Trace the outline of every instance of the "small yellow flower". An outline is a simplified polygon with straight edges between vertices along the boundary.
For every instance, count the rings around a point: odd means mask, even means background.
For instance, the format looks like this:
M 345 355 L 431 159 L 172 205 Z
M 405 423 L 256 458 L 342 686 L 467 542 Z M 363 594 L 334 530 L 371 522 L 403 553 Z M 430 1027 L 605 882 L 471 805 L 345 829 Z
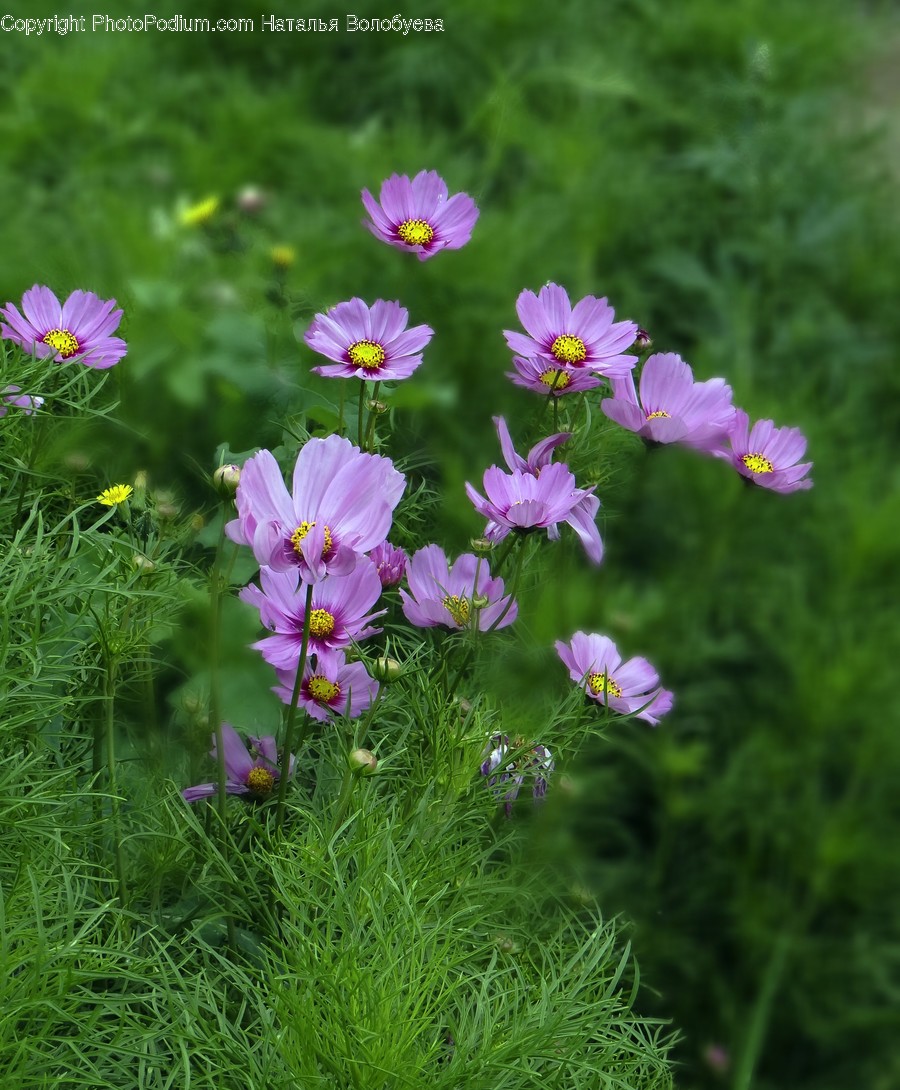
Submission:
M 98 502 L 111 507 L 126 502 L 133 492 L 132 485 L 117 484 L 106 489 L 96 498 Z
M 278 267 L 286 269 L 294 264 L 296 260 L 296 251 L 294 247 L 282 244 L 274 246 L 270 249 L 270 257 L 273 263 Z
M 218 210 L 220 203 L 219 196 L 210 196 L 199 202 L 181 209 L 178 219 L 181 225 L 185 227 L 192 227 L 202 225 L 210 221 Z

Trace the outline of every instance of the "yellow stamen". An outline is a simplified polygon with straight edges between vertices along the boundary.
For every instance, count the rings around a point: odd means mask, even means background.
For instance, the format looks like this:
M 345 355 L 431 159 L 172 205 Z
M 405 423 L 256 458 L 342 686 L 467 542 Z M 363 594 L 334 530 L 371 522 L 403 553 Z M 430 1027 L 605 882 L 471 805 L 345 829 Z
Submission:
M 662 418 L 670 418 L 670 414 L 663 410 L 657 410 L 647 415 L 646 419 L 648 420 Z
M 290 539 L 295 552 L 299 555 L 303 555 L 300 547 L 301 543 L 310 531 L 316 525 L 315 521 L 311 523 L 304 520 L 293 533 Z M 333 546 L 333 536 L 327 524 L 324 528 L 324 543 L 321 556 L 324 557 L 330 552 Z
M 318 703 L 330 703 L 340 696 L 341 690 L 338 684 L 321 675 L 314 675 L 308 682 L 307 689 L 310 697 Z
M 620 687 L 603 673 L 593 672 L 588 677 L 588 682 L 591 692 L 597 695 L 606 695 L 614 697 L 621 697 L 622 691 Z
M 556 359 L 569 364 L 580 364 L 586 359 L 587 351 L 584 343 L 579 337 L 569 334 L 564 334 L 557 337 L 551 345 L 551 351 Z
M 398 226 L 397 233 L 400 239 L 409 245 L 426 245 L 434 238 L 434 230 L 426 221 L 419 219 L 411 219 L 405 221 Z
M 261 767 L 253 767 L 247 775 L 246 786 L 256 795 L 263 798 L 267 797 L 271 794 L 274 784 L 274 777 L 269 771 Z
M 539 377 L 541 382 L 552 390 L 563 390 L 570 384 L 571 379 L 567 372 L 557 369 L 548 369 L 541 373 Z
M 335 627 L 335 619 L 333 615 L 324 609 L 318 608 L 311 610 L 309 618 L 309 631 L 311 636 L 317 639 L 325 639 L 333 634 Z
M 131 485 L 120 485 L 112 486 L 106 489 L 96 498 L 99 503 L 112 507 L 124 502 L 132 495 L 133 489 Z
M 750 453 L 743 456 L 742 460 L 744 464 L 751 472 L 760 473 L 770 473 L 774 471 L 773 463 L 759 453 Z
M 55 349 L 63 358 L 69 358 L 81 349 L 77 338 L 68 330 L 56 328 L 46 332 L 42 342 Z
M 351 363 L 368 371 L 376 371 L 384 364 L 386 357 L 384 349 L 380 344 L 367 340 L 361 340 L 350 346 L 347 350 Z
M 442 603 L 448 611 L 455 622 L 462 627 L 468 624 L 469 616 L 469 603 L 467 599 L 454 595 L 448 595 L 443 598 Z
M 296 259 L 296 251 L 294 247 L 282 244 L 273 246 L 269 251 L 270 257 L 274 265 L 281 268 L 287 268 L 293 265 Z

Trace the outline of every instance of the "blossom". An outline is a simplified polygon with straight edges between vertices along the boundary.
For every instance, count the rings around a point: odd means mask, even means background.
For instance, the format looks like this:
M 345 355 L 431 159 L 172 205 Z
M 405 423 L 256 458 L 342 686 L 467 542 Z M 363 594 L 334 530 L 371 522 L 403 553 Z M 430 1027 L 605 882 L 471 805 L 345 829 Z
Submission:
M 387 611 L 370 612 L 381 593 L 381 583 L 373 562 L 363 557 L 348 575 L 332 575 L 314 584 L 310 604 L 308 644 L 311 653 L 344 647 L 381 631 L 367 626 L 369 622 Z M 306 586 L 298 583 L 296 571 L 280 572 L 263 567 L 260 572 L 261 589 L 253 584 L 242 589 L 238 597 L 259 610 L 262 624 L 275 633 L 251 645 L 262 653 L 264 659 L 276 668 L 295 669 L 300 657 L 305 619 Z
M 269 451 L 262 450 L 243 465 L 235 499 L 238 518 L 226 524 L 226 533 L 234 542 L 251 546 L 258 562 L 281 572 L 297 568 L 304 582 L 316 582 L 328 574 L 349 574 L 356 566 L 357 558 L 387 538 L 394 509 L 404 489 L 405 480 L 388 458 L 361 452 L 346 439 L 333 434 L 324 439 L 312 438 L 301 448 L 294 467 L 292 494 L 287 491 L 277 462 Z
M 653 725 L 672 708 L 674 698 L 672 692 L 660 688 L 658 673 L 645 658 L 635 657 L 623 662 L 615 644 L 608 637 L 579 631 L 573 635 L 569 644 L 557 640 L 555 647 L 572 680 L 584 688 L 588 697 L 626 715 L 635 715 Z
M 182 208 L 178 214 L 179 223 L 185 227 L 194 227 L 206 224 L 214 217 L 220 206 L 220 198 L 214 194 L 196 203 Z
M 286 269 L 292 266 L 296 260 L 296 250 L 293 246 L 286 244 L 279 244 L 270 248 L 269 255 L 272 262 L 278 269 Z
M 65 361 L 81 363 L 95 369 L 107 369 L 116 364 L 126 353 L 126 343 L 121 338 L 110 336 L 118 327 L 123 311 L 116 308 L 116 300 L 100 300 L 95 293 L 75 290 L 61 306 L 55 294 L 47 287 L 35 285 L 22 296 L 22 313 L 10 302 L 0 309 L 6 324 L 0 325 L 0 336 L 13 341 L 40 358 L 53 357 L 58 364 Z
M 269 797 L 280 775 L 275 737 L 249 738 L 250 752 L 246 747 L 233 727 L 227 723 L 222 723 L 221 728 L 226 776 L 225 790 L 228 794 L 245 795 L 261 800 Z M 217 794 L 218 783 L 207 783 L 183 789 L 182 794 L 186 801 L 191 802 Z M 217 741 L 214 733 L 210 756 L 217 761 Z M 289 776 L 294 774 L 295 757 L 291 754 L 289 765 Z
M 506 330 L 504 335 L 511 350 L 522 357 L 543 359 L 553 368 L 585 368 L 606 377 L 622 377 L 634 367 L 637 357 L 622 354 L 634 341 L 639 327 L 633 321 L 613 322 L 615 314 L 606 298 L 584 297 L 572 308 L 566 290 L 553 283 L 543 286 L 538 296 L 526 289 L 519 295 L 516 306 L 518 316 L 528 335 Z
M 489 777 L 488 786 L 494 790 L 499 800 L 504 801 L 507 815 L 511 813 L 512 806 L 527 775 L 533 779 L 532 794 L 536 803 L 541 801 L 546 793 L 549 777 L 555 767 L 550 751 L 542 744 L 526 747 L 523 739 L 516 739 L 511 747 L 507 735 L 496 734 L 491 737 L 486 750 L 486 756 L 480 767 L 481 776 Z M 505 786 L 512 784 L 507 791 Z M 507 760 L 512 754 L 513 760 Z
M 759 420 L 750 429 L 748 415 L 742 410 L 737 410 L 729 437 L 730 451 L 722 449 L 713 452 L 718 456 L 727 458 L 741 475 L 761 487 L 783 493 L 812 488 L 813 482 L 807 476 L 813 462 L 797 463 L 806 451 L 807 441 L 800 429 L 787 427 L 775 428 L 773 420 Z
M 529 389 L 541 395 L 557 397 L 585 391 L 600 385 L 602 378 L 589 369 L 563 365 L 558 362 L 551 364 L 543 357 L 526 358 L 515 354 L 512 361 L 514 370 L 506 373 L 515 385 Z
M 470 627 L 476 614 L 479 631 L 505 628 L 517 618 L 517 603 L 508 596 L 503 596 L 504 584 L 501 578 L 491 578 L 487 560 L 471 554 L 462 554 L 451 567 L 443 550 L 435 543 L 417 551 L 408 562 L 406 576 L 410 593 L 401 589 L 400 594 L 404 616 L 416 627 L 429 627 L 440 625 L 457 630 Z M 476 607 L 475 598 L 483 604 Z
M 32 415 L 44 402 L 43 398 L 35 395 L 21 394 L 21 387 L 11 384 L 0 390 L 0 419 L 8 413 L 8 406 L 20 408 L 25 415 Z
M 425 324 L 407 329 L 408 311 L 397 302 L 376 301 L 370 309 L 362 299 L 354 298 L 333 307 L 325 314 L 317 314 L 304 337 L 306 344 L 316 352 L 337 362 L 312 368 L 313 372 L 328 377 L 358 378 L 378 381 L 408 378 L 422 362 L 422 351 L 433 335 L 433 330 Z
M 444 249 L 459 249 L 469 241 L 479 211 L 473 199 L 463 192 L 448 198 L 448 189 L 442 178 L 434 171 L 421 171 L 410 181 L 409 176 L 393 174 L 382 185 L 378 202 L 366 188 L 362 192 L 362 201 L 371 219 L 362 221 L 375 237 L 399 249 L 415 253 L 422 262 Z
M 132 486 L 125 484 L 117 484 L 109 487 L 96 497 L 96 501 L 107 506 L 116 506 L 127 501 L 133 492 Z
M 383 588 L 391 587 L 400 582 L 403 577 L 408 560 L 406 553 L 403 549 L 392 545 L 388 542 L 384 541 L 371 550 L 368 555 L 375 565 Z
M 610 419 L 647 440 L 658 443 L 679 442 L 709 452 L 727 435 L 734 419 L 735 410 L 731 403 L 732 391 L 722 378 L 715 378 L 702 382 L 695 382 L 691 368 L 676 353 L 654 353 L 644 363 L 639 380 L 640 400 L 637 395 L 632 374 L 612 379 L 613 397 L 601 400 L 601 409 Z
M 355 718 L 370 707 L 377 693 L 378 683 L 370 677 L 362 662 L 347 663 L 344 651 L 334 650 L 311 655 L 305 664 L 298 702 L 312 718 L 323 721 L 336 716 Z M 296 664 L 293 670 L 276 670 L 279 683 L 273 690 L 285 704 L 291 704 L 296 677 Z

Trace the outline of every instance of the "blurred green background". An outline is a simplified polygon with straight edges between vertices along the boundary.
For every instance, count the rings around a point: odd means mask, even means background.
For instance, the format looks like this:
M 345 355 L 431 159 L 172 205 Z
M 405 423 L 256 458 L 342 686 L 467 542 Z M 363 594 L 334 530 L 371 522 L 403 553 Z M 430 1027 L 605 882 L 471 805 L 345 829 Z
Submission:
M 211 506 L 205 477 L 222 442 L 236 452 L 279 442 L 285 408 L 326 414 L 335 386 L 306 375 L 315 358 L 298 340 L 313 314 L 349 296 L 396 298 L 437 331 L 422 369 L 393 399 L 410 442 L 441 468 L 436 538 L 456 549 L 480 529 L 461 487 L 498 456 L 491 414 L 531 421 L 535 403 L 503 377 L 510 361 L 500 330 L 514 327 L 518 292 L 555 279 L 575 297 L 596 293 L 650 331 L 657 349 L 682 353 L 700 378 L 725 375 L 741 407 L 808 433 L 816 488 L 787 498 L 749 490 L 719 465 L 676 450 L 644 452 L 600 468 L 608 556 L 599 574 L 565 553 L 565 588 L 537 597 L 525 616 L 535 641 L 547 646 L 581 626 L 610 633 L 628 653 L 646 653 L 677 694 L 676 712 L 656 732 L 629 726 L 581 757 L 545 847 L 567 846 L 604 908 L 633 920 L 646 1012 L 671 1017 L 682 1032 L 680 1086 L 770 1090 L 892 1090 L 900 1084 L 900 932 L 898 928 L 900 796 L 897 593 L 900 419 L 897 192 L 900 25 L 890 7 L 823 0 L 612 0 L 564 3 L 551 13 L 505 0 L 445 0 L 444 9 L 405 14 L 444 19 L 444 33 L 348 33 L 345 14 L 320 5 L 219 5 L 210 17 L 254 18 L 253 33 L 104 33 L 0 37 L 0 221 L 3 227 L 0 297 L 16 301 L 35 282 L 119 299 L 130 353 L 115 372 L 120 424 L 98 423 L 64 459 L 84 475 L 85 492 L 144 470 L 188 511 Z M 379 243 L 361 228 L 360 188 L 428 168 L 475 197 L 483 212 L 470 246 L 421 265 Z M 341 20 L 337 33 L 264 33 L 262 15 Z M 210 196 L 220 201 L 208 223 L 184 224 L 183 211 Z M 296 262 L 280 269 L 270 255 L 273 245 L 294 247 Z M 247 186 L 263 192 L 261 208 L 241 208 Z M 551 651 L 539 663 L 548 676 L 559 672 Z M 357 17 L 392 17 L 367 6 Z

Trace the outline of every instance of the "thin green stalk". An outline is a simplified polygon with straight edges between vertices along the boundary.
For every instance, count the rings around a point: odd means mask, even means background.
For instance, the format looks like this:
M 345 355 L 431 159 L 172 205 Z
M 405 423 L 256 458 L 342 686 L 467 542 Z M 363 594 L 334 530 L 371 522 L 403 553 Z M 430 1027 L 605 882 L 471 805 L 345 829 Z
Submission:
M 362 450 L 364 445 L 363 436 L 363 414 L 365 390 L 366 387 L 365 380 L 360 379 L 360 385 L 358 403 L 358 447 Z
M 128 905 L 128 891 L 122 845 L 120 821 L 120 809 L 116 778 L 115 737 L 115 664 L 108 657 L 106 675 L 106 738 L 108 781 L 108 788 L 111 800 L 116 866 L 120 901 L 123 907 Z
M 374 441 L 377 413 L 374 407 L 369 412 L 366 437 L 366 449 L 371 452 L 374 452 Z M 373 386 L 371 402 L 377 402 L 378 395 L 380 388 L 380 382 L 375 382 Z
M 346 385 L 344 381 L 339 382 L 339 412 L 338 435 L 342 437 L 344 432 L 344 423 L 345 401 Z
M 507 604 L 487 631 L 492 631 L 496 630 L 511 608 L 515 600 L 523 567 L 525 551 L 526 551 L 523 538 L 516 556 L 516 564 L 510 586 L 508 592 L 508 597 Z
M 284 738 L 284 744 L 281 763 L 275 826 L 276 833 L 282 828 L 293 741 L 293 733 L 308 650 L 313 583 L 307 584 L 304 611 L 304 620 L 300 656 L 290 705 L 286 716 Z M 304 729 L 298 741 L 298 747 L 305 741 L 306 729 Z

